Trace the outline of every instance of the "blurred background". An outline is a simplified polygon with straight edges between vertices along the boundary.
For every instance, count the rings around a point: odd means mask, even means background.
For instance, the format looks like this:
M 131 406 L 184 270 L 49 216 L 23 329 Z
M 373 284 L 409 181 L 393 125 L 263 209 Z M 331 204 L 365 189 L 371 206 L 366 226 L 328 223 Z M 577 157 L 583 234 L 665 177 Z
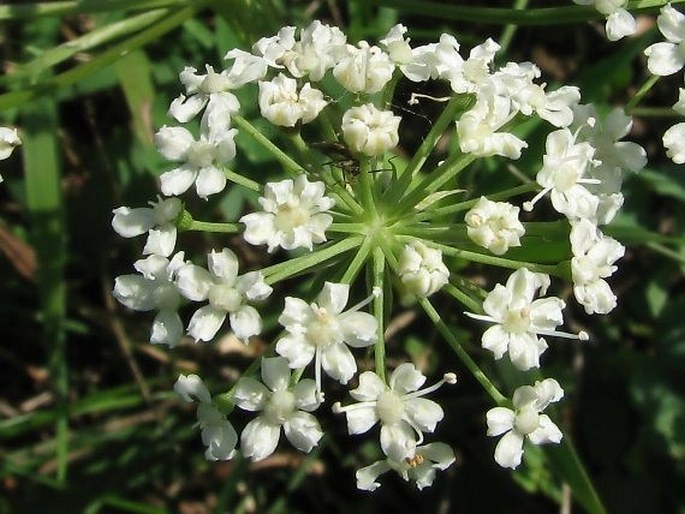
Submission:
M 184 66 L 223 68 L 223 55 L 231 48 L 249 49 L 259 37 L 271 35 L 284 25 L 305 26 L 315 19 L 342 27 L 350 41 L 378 41 L 396 22 L 408 25 L 413 47 L 437 40 L 443 31 L 457 36 L 464 55 L 488 36 L 504 43 L 498 62 L 530 60 L 540 67 L 546 83 L 580 85 L 584 103 L 592 101 L 603 111 L 626 103 L 648 76 L 642 49 L 658 39 L 653 10 L 639 15 L 639 34 L 619 43 L 608 43 L 603 33 L 604 20 L 588 11 L 574 23 L 508 26 L 509 16 L 471 19 L 469 11 L 450 10 L 456 2 L 394 0 L 233 0 L 196 2 L 180 0 L 85 0 L 78 2 L 0 3 L 0 123 L 21 128 L 25 144 L 0 165 L 0 339 L 0 513 L 374 513 L 539 513 L 580 511 L 540 448 L 528 448 L 526 465 L 512 474 L 493 462 L 494 440 L 485 436 L 484 414 L 492 403 L 419 311 L 397 309 L 391 322 L 390 363 L 410 358 L 429 376 L 453 369 L 460 377 L 459 386 L 437 393 L 447 415 L 434 439 L 449 443 L 458 454 L 457 464 L 438 476 L 432 488 L 420 492 L 391 473 L 382 478 L 382 487 L 373 494 L 357 491 L 353 471 L 380 457 L 373 437 L 348 437 L 342 419 L 320 411 L 325 437 L 311 455 L 298 454 L 284 441 L 273 456 L 261 462 L 207 462 L 195 422 L 195 407 L 181 402 L 171 389 L 179 373 L 198 373 L 215 393 L 227 390 L 277 333 L 277 304 L 266 311 L 264 336 L 245 347 L 229 335 L 210 345 L 188 341 L 171 351 L 148 343 L 152 315 L 127 311 L 111 297 L 114 277 L 132 272 L 143 241 L 120 239 L 111 229 L 111 210 L 121 205 L 143 206 L 157 194 L 157 177 L 168 168 L 152 143 L 153 133 L 168 122 L 167 106 L 182 90 L 177 76 Z M 612 315 L 589 317 L 571 301 L 567 324 L 589 330 L 594 340 L 586 344 L 557 342 L 544 357 L 545 373 L 558 379 L 568 394 L 559 413 L 609 513 L 685 513 L 685 279 L 685 173 L 664 156 L 660 135 L 677 120 L 671 109 L 683 76 L 662 79 L 632 112 L 636 119 L 629 138 L 645 146 L 649 156 L 648 168 L 626 180 L 624 209 L 607 231 L 628 247 L 611 284 L 620 301 Z M 429 104 L 407 107 L 411 92 L 442 95 L 441 86 L 400 82 L 392 105 L 403 118 L 400 152 L 411 153 L 441 107 Z M 187 195 L 188 210 L 198 219 L 235 221 L 254 201 L 254 195 L 237 186 L 206 202 Z M 265 253 L 243 244 L 237 236 L 182 234 L 185 251 L 200 259 L 210 247 L 231 246 L 250 270 L 264 265 Z M 280 166 L 241 134 L 235 168 L 259 181 L 281 176 Z M 496 364 L 479 345 L 480 329 L 456 311 L 447 317 L 461 328 L 460 339 L 487 371 L 504 385 L 511 370 Z M 538 168 L 547 128 L 538 127 L 528 137 L 529 148 L 515 170 L 532 177 Z M 469 175 L 471 196 L 496 182 L 506 163 L 489 158 Z M 266 131 L 273 130 L 257 119 L 255 87 L 238 91 L 245 116 Z M 487 288 L 500 278 L 476 266 L 459 272 Z M 515 1 L 513 9 L 559 6 L 563 2 Z M 512 8 L 512 1 L 468 1 L 464 6 Z M 242 427 L 248 418 L 236 410 L 230 418 Z M 447 313 L 451 303 L 438 295 L 435 301 Z M 279 292 L 301 287 L 287 282 Z

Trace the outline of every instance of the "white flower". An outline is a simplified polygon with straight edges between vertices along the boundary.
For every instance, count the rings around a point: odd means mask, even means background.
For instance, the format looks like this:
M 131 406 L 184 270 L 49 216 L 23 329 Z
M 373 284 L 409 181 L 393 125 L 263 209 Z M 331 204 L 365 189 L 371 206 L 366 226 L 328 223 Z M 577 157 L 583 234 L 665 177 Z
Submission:
M 417 298 L 425 298 L 440 290 L 449 280 L 449 271 L 443 262 L 441 250 L 430 248 L 419 241 L 414 241 L 404 246 L 398 260 L 398 275 L 404 287 L 404 291 L 408 296 L 403 303 L 408 303 Z
M 504 434 L 496 446 L 494 458 L 500 466 L 514 469 L 520 465 L 523 454 L 523 441 L 526 436 L 532 444 L 538 445 L 552 443 L 559 443 L 564 435 L 546 414 L 539 414 L 551 403 L 558 402 L 565 394 L 555 379 L 547 379 L 536 382 L 534 386 L 523 386 L 516 389 L 512 399 L 514 410 L 503 407 L 496 407 L 487 412 L 487 436 L 497 436 Z
M 148 238 L 143 251 L 143 255 L 156 254 L 168 257 L 174 250 L 177 234 L 176 221 L 184 206 L 178 198 L 171 198 L 163 200 L 159 199 L 155 202 L 149 202 L 151 208 L 131 208 L 123 206 L 113 210 L 112 228 L 122 237 L 131 238 L 148 232 Z
M 667 155 L 674 163 L 679 164 L 685 163 L 685 123 L 677 123 L 668 129 L 664 134 L 662 139 Z M 673 105 L 673 109 L 681 115 L 685 115 L 685 88 L 679 88 L 679 100 Z
M 206 445 L 205 458 L 213 461 L 231 459 L 235 454 L 235 448 L 238 438 L 236 432 L 231 424 L 212 402 L 209 392 L 198 375 L 193 374 L 189 375 L 180 375 L 174 386 L 176 392 L 185 402 L 192 402 L 195 398 L 199 403 L 197 413 L 198 423 L 201 429 L 202 442 Z
M 323 93 L 311 87 L 307 82 L 298 93 L 296 80 L 280 74 L 271 81 L 259 81 L 259 103 L 261 114 L 272 123 L 281 126 L 292 127 L 299 121 L 307 123 L 315 119 L 327 104 L 323 97 Z
M 596 313 L 605 314 L 611 311 L 616 306 L 617 300 L 608 284 L 604 279 L 612 275 L 617 268 L 613 264 L 624 255 L 625 249 L 621 244 L 612 238 L 603 235 L 592 222 L 585 220 L 580 220 L 572 225 L 570 236 L 571 247 L 573 255 L 571 262 L 572 277 L 574 285 L 574 294 L 578 302 L 582 304 L 588 314 Z
M 141 311 L 155 310 L 159 311 L 153 323 L 150 339 L 152 343 L 174 346 L 179 342 L 183 334 L 183 325 L 177 311 L 181 303 L 181 297 L 174 283 L 176 272 L 184 263 L 184 252 L 178 252 L 171 260 L 159 255 L 151 255 L 134 263 L 134 268 L 142 275 L 124 275 L 116 278 L 113 293 L 116 299 L 124 305 L 134 310 Z
M 390 111 L 381 111 L 372 104 L 367 104 L 360 106 L 355 106 L 346 111 L 342 119 L 343 138 L 352 150 L 371 156 L 378 156 L 395 147 L 399 141 L 398 130 L 401 117 L 395 115 Z
M 465 113 L 461 117 L 456 123 L 460 148 L 465 153 L 471 153 L 479 157 L 485 157 L 499 155 L 512 159 L 519 159 L 522 149 L 528 146 L 526 142 L 508 132 L 497 132 L 500 128 L 513 118 L 516 112 L 512 107 L 512 99 L 496 94 L 492 84 L 484 85 L 479 91 L 478 98 L 475 106 Z
M 576 143 L 576 136 L 568 129 L 561 129 L 548 134 L 546 141 L 546 151 L 543 157 L 543 165 L 537 174 L 536 181 L 544 188 L 530 201 L 524 203 L 523 208 L 527 211 L 531 211 L 535 203 L 549 192 L 554 209 L 571 219 L 580 218 L 594 218 L 599 204 L 599 199 L 584 187 L 583 184 L 599 184 L 599 179 L 584 178 L 589 165 L 594 163 L 593 159 L 595 148 L 587 142 Z
M 538 291 L 543 295 L 550 283 L 549 277 L 544 274 L 531 272 L 525 268 L 520 268 L 509 276 L 505 287 L 498 283 L 483 301 L 483 309 L 487 315 L 482 315 L 466 312 L 469 317 L 496 324 L 487 329 L 482 336 L 482 347 L 493 352 L 495 359 L 501 359 L 508 351 L 510 360 L 518 369 L 525 370 L 539 366 L 539 358 L 547 348 L 547 342 L 537 335 L 543 335 L 585 340 L 589 339 L 585 331 L 577 335 L 556 331 L 555 328 L 563 323 L 562 311 L 566 304 L 561 299 L 554 297 L 533 299 Z
M 622 7 L 627 3 L 627 0 L 573 0 L 573 2 L 579 5 L 589 5 L 593 4 L 598 11 L 607 17 L 606 28 L 607 38 L 611 41 L 616 41 L 621 39 L 626 36 L 634 34 L 637 29 L 637 25 L 636 21 L 632 15 Z
M 437 470 L 446 470 L 455 460 L 454 452 L 449 446 L 443 443 L 432 443 L 415 448 L 414 457 L 395 462 L 389 459 L 381 460 L 356 471 L 357 487 L 362 490 L 373 491 L 381 485 L 376 481 L 379 475 L 394 469 L 405 481 L 414 480 L 419 490 L 432 485 Z
M 674 163 L 679 164 L 685 163 L 685 123 L 681 122 L 670 127 L 664 134 L 662 140 L 663 144 L 666 149 L 666 154 Z
M 162 193 L 168 196 L 184 194 L 194 182 L 198 196 L 205 199 L 210 195 L 221 192 L 225 187 L 227 179 L 220 167 L 234 159 L 236 154 L 236 149 L 234 140 L 237 130 L 233 129 L 217 132 L 202 133 L 199 140 L 195 140 L 190 132 L 182 127 L 170 127 L 164 126 L 155 134 L 155 142 L 161 155 L 168 160 L 182 162 L 179 167 L 164 173 L 160 177 Z
M 296 28 L 291 26 L 287 26 L 280 29 L 276 35 L 269 37 L 263 37 L 253 45 L 253 52 L 262 58 L 268 66 L 276 68 L 283 68 L 282 60 L 286 53 L 291 50 L 295 44 L 295 34 Z
M 264 189 L 264 196 L 258 199 L 264 211 L 243 216 L 239 221 L 245 225 L 244 238 L 247 242 L 254 245 L 267 244 L 270 253 L 279 247 L 288 250 L 305 247 L 311 251 L 314 243 L 326 242 L 325 230 L 331 225 L 333 218 L 328 212 L 334 205 L 334 200 L 325 195 L 325 186 L 323 182 L 309 182 L 305 175 L 299 175 L 294 181 L 290 179 L 267 183 Z
M 256 309 L 246 303 L 262 301 L 271 294 L 272 288 L 265 284 L 261 272 L 254 271 L 238 276 L 238 261 L 236 255 L 225 247 L 221 252 L 212 251 L 208 256 L 209 271 L 193 264 L 185 264 L 177 271 L 177 285 L 182 294 L 190 300 L 198 302 L 208 300 L 209 304 L 197 310 L 189 321 L 188 332 L 195 340 L 209 341 L 216 335 L 228 314 L 231 328 L 238 339 L 247 342 L 250 337 L 259 333 L 262 327 L 261 318 Z
M 512 246 L 520 246 L 520 239 L 526 231 L 518 218 L 519 208 L 505 202 L 494 202 L 481 195 L 477 204 L 465 214 L 465 221 L 467 225 L 467 236 L 477 244 L 489 250 L 496 255 L 502 255 Z
M 370 46 L 366 41 L 360 41 L 357 47 L 347 44 L 346 55 L 334 67 L 333 74 L 337 81 L 348 90 L 354 92 L 372 94 L 381 90 L 391 80 L 395 65 L 389 56 L 379 48 L 375 46 Z
M 679 71 L 685 64 L 685 15 L 678 11 L 669 4 L 663 6 L 657 20 L 658 27 L 668 41 L 656 43 L 646 48 L 644 52 L 648 59 L 647 66 L 651 73 L 660 76 L 665 76 L 673 74 Z
M 381 425 L 380 442 L 383 451 L 390 461 L 398 462 L 415 457 L 417 445 L 423 442 L 423 432 L 433 432 L 437 424 L 444 416 L 442 408 L 435 402 L 421 397 L 434 391 L 446 382 L 452 384 L 456 382 L 456 376 L 452 373 L 446 373 L 441 381 L 426 389 L 419 389 L 427 378 L 410 363 L 403 363 L 392 372 L 388 386 L 375 372 L 367 371 L 359 375 L 359 387 L 350 391 L 350 395 L 360 402 L 343 407 L 338 403 L 333 405 L 333 412 L 346 414 L 349 434 L 360 434 L 367 431 L 379 421 Z
M 585 188 L 597 197 L 599 202 L 595 219 L 598 224 L 605 224 L 611 221 L 623 203 L 623 196 L 620 192 L 623 180 L 623 174 L 625 170 L 637 172 L 647 164 L 646 151 L 639 145 L 632 142 L 621 141 L 632 129 L 632 118 L 626 115 L 621 107 L 613 108 L 602 120 L 593 104 L 574 106 L 574 121 L 572 126 L 577 130 L 577 140 L 589 142 L 595 149 L 594 156 L 596 163 L 588 167 L 587 172 L 590 177 L 600 182 L 596 184 L 584 184 Z
M 173 100 L 167 113 L 181 123 L 186 123 L 195 117 L 201 110 L 205 109 L 201 122 L 203 132 L 213 131 L 217 132 L 230 128 L 230 116 L 238 112 L 240 108 L 238 100 L 229 90 L 237 86 L 229 76 L 228 72 L 216 73 L 212 66 L 206 65 L 206 74 L 202 75 L 196 74 L 197 70 L 192 67 L 186 67 L 179 75 L 180 80 L 185 87 L 187 96 L 183 94 Z
M 279 340 L 276 346 L 276 353 L 287 358 L 291 368 L 302 368 L 314 360 L 317 391 L 321 392 L 321 368 L 331 377 L 346 384 L 358 369 L 353 355 L 346 345 L 357 348 L 366 347 L 374 343 L 377 338 L 378 323 L 375 317 L 370 314 L 357 311 L 377 295 L 371 296 L 348 310 L 344 310 L 349 298 L 349 285 L 326 282 L 316 301 L 310 304 L 298 298 L 286 297 L 284 310 L 278 320 L 288 333 Z
M 540 118 L 544 119 L 557 127 L 566 127 L 573 121 L 573 115 L 572 108 L 580 101 L 580 92 L 578 88 L 573 86 L 563 86 L 549 93 L 545 92 L 545 84 L 535 84 L 533 80 L 540 77 L 540 69 L 530 62 L 518 63 L 509 62 L 492 76 L 492 81 L 498 91 L 498 93 L 511 98 L 514 108 L 527 116 L 532 115 L 534 111 Z
M 327 70 L 333 68 L 346 53 L 346 36 L 339 28 L 326 25 L 316 20 L 302 31 L 300 38 L 282 57 L 283 64 L 294 77 L 300 78 L 306 75 L 313 81 L 320 81 L 324 76 Z
M 410 39 L 405 39 L 403 35 L 407 32 L 407 28 L 403 24 L 398 24 L 390 29 L 385 38 L 380 40 L 380 42 L 385 48 L 391 60 L 396 64 L 406 64 L 412 61 L 412 50 L 409 44 Z
M 490 77 L 490 69 L 496 53 L 500 50 L 500 45 L 489 37 L 485 42 L 475 47 L 470 51 L 468 59 L 459 64 L 455 60 L 441 73 L 441 77 L 449 80 L 451 88 L 455 93 L 475 93 L 479 96 L 481 87 L 487 82 Z
M 262 383 L 251 377 L 244 377 L 239 380 L 234 395 L 235 404 L 242 409 L 249 411 L 261 411 L 260 415 L 246 425 L 241 435 L 241 451 L 247 457 L 255 461 L 262 460 L 274 452 L 280 438 L 281 426 L 289 442 L 299 450 L 308 453 L 318 442 L 323 434 L 318 421 L 310 412 L 317 409 L 320 404 L 314 381 L 310 379 L 302 379 L 293 387 L 289 388 L 290 372 L 286 359 L 279 357 L 262 359 L 261 368 Z
M 15 147 L 19 146 L 21 144 L 21 140 L 18 134 L 18 129 L 5 127 L 0 126 L 0 160 L 7 159 L 12 153 Z
M 227 60 L 234 59 L 233 64 L 226 74 L 228 80 L 232 89 L 238 88 L 246 84 L 256 82 L 262 79 L 266 74 L 269 62 L 261 56 L 255 55 L 240 49 L 231 49 L 223 58 Z
M 402 72 L 409 80 L 416 82 L 421 82 L 431 79 L 446 78 L 451 75 L 452 70 L 460 68 L 463 64 L 463 59 L 458 53 L 459 45 L 454 36 L 447 34 L 441 34 L 439 42 L 417 47 L 411 50 L 412 55 L 410 60 L 399 67 Z

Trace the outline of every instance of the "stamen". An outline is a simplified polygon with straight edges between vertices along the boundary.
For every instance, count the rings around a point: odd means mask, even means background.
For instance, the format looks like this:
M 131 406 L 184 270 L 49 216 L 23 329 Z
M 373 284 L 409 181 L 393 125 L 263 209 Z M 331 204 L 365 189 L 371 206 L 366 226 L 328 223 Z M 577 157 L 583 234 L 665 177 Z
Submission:
M 577 334 L 570 333 L 566 332 L 549 330 L 535 330 L 535 333 L 540 335 L 563 338 L 577 340 L 585 341 L 589 340 L 589 336 L 586 331 L 581 331 Z
M 372 290 L 372 294 L 364 300 L 355 305 L 345 312 L 354 312 L 360 309 L 369 303 L 376 298 L 381 296 L 382 292 L 380 287 L 375 286 Z
M 373 401 L 364 401 L 362 402 L 355 403 L 343 407 L 340 402 L 335 402 L 332 406 L 332 412 L 336 414 L 344 413 L 362 408 L 375 408 L 377 402 Z
M 495 323 L 501 323 L 501 321 L 494 318 L 490 316 L 475 314 L 477 313 L 465 312 L 464 313 L 464 314 L 473 319 L 480 320 L 478 321 L 483 321 Z
M 531 201 L 527 201 L 523 203 L 523 208 L 526 212 L 530 212 L 532 211 L 535 204 L 538 201 L 552 189 L 552 187 L 547 187 L 538 193 Z
M 321 347 L 317 346 L 315 352 L 315 377 L 317 394 L 322 394 L 321 379 L 321 353 L 320 348 Z
M 419 104 L 419 98 L 423 98 L 431 100 L 437 102 L 445 102 L 449 101 L 452 97 L 436 97 L 424 94 L 416 93 L 412 93 L 410 98 L 407 103 L 410 105 L 415 105 Z
M 445 373 L 442 379 L 433 385 L 423 389 L 418 390 L 414 392 L 404 395 L 403 399 L 411 399 L 427 395 L 439 389 L 442 385 L 446 383 L 451 385 L 456 383 L 457 378 L 455 373 L 449 372 Z

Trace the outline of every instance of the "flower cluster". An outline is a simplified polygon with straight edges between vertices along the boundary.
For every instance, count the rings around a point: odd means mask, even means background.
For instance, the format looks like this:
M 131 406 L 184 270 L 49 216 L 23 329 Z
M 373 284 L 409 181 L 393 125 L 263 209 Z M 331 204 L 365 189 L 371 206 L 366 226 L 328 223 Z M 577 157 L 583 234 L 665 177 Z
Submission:
M 456 38 L 444 33 L 437 42 L 413 47 L 403 25 L 394 26 L 376 46 L 364 40 L 352 45 L 341 30 L 316 21 L 301 31 L 289 26 L 256 42 L 251 51 L 229 50 L 226 70 L 184 68 L 179 77 L 185 91 L 171 103 L 168 113 L 179 125 L 200 117 L 197 134 L 187 126 L 162 126 L 154 140 L 163 158 L 174 163 L 160 177 L 162 197 L 147 207 L 114 209 L 113 228 L 124 237 L 147 236 L 142 259 L 133 264 L 139 274 L 117 277 L 114 296 L 124 305 L 137 311 L 156 311 L 150 341 L 176 347 L 186 334 L 196 341 L 213 341 L 227 321 L 236 337 L 247 345 L 254 336 L 271 337 L 274 331 L 261 319 L 260 304 L 272 298 L 275 284 L 310 273 L 309 287 L 285 296 L 277 321 L 282 329 L 261 361 L 261 381 L 245 375 L 217 402 L 196 375 L 180 377 L 175 388 L 185 401 L 197 400 L 199 424 L 209 459 L 230 459 L 236 446 L 251 460 L 263 460 L 277 450 L 282 429 L 293 448 L 308 453 L 322 441 L 323 430 L 315 414 L 324 404 L 346 417 L 349 435 L 365 434 L 378 424 L 379 460 L 357 470 L 357 487 L 374 491 L 379 475 L 391 470 L 423 489 L 456 460 L 454 450 L 445 443 L 424 441 L 450 413 L 426 396 L 457 379 L 451 371 L 434 385 L 423 388 L 427 378 L 415 364 L 406 362 L 390 367 L 386 358 L 386 330 L 395 292 L 403 305 L 424 310 L 453 347 L 460 344 L 431 302 L 431 296 L 443 291 L 474 319 L 492 324 L 482 335 L 482 344 L 497 360 L 506 355 L 521 372 L 540 367 L 548 336 L 587 341 L 587 333 L 560 332 L 566 301 L 546 295 L 553 278 L 572 278 L 575 297 L 588 314 L 609 312 L 617 302 L 607 281 L 625 249 L 598 229 L 611 221 L 624 201 L 620 191 L 624 174 L 645 166 L 645 151 L 635 143 L 620 141 L 630 132 L 631 120 L 618 108 L 602 118 L 591 104 L 582 105 L 579 89 L 570 85 L 548 90 L 539 68 L 530 62 L 494 64 L 499 45 L 490 38 L 464 55 Z M 564 395 L 554 378 L 515 390 L 511 403 L 481 371 L 477 377 L 499 405 L 487 414 L 488 435 L 505 434 L 495 450 L 495 462 L 512 469 L 521 463 L 525 436 L 534 444 L 561 441 L 561 432 L 543 410 Z M 460 172 L 478 158 L 518 159 L 529 146 L 514 128 L 529 117 L 544 121 L 548 132 L 541 166 L 531 184 L 483 192 L 455 201 L 466 190 L 452 187 Z M 414 156 L 404 159 L 398 130 L 404 120 L 390 104 L 394 85 L 404 78 L 419 90 L 423 81 L 443 81 L 452 93 Z M 177 248 L 181 232 L 209 227 L 215 232 L 240 233 L 245 244 L 263 248 L 275 264 L 241 273 L 238 255 L 228 248 L 209 251 L 206 268 L 187 260 Z M 194 220 L 180 197 L 193 190 L 205 201 L 230 186 L 258 192 L 257 206 L 231 223 L 211 223 Z M 239 153 L 238 131 L 280 162 L 289 176 L 261 184 L 228 168 Z M 463 261 L 514 269 L 504 284 L 474 294 L 459 274 Z M 254 108 L 280 135 L 269 138 L 259 132 L 235 94 L 242 87 L 254 88 L 258 99 Z M 571 249 L 561 263 L 523 260 L 522 255 L 542 255 L 549 237 Z M 595 3 L 609 18 L 609 34 L 625 33 L 623 3 Z M 520 211 L 530 212 L 547 196 L 555 213 L 553 221 L 529 222 Z M 235 407 L 258 414 L 238 434 L 225 416 Z M 348 393 L 358 403 L 333 402 L 326 376 L 352 388 Z M 453 153 L 438 156 L 437 142 L 445 132 L 456 139 Z M 200 303 L 184 325 L 183 318 L 192 301 Z M 442 101 L 417 92 L 413 100 Z M 311 139 L 315 131 L 326 134 L 326 141 Z M 432 171 L 425 163 L 440 162 Z

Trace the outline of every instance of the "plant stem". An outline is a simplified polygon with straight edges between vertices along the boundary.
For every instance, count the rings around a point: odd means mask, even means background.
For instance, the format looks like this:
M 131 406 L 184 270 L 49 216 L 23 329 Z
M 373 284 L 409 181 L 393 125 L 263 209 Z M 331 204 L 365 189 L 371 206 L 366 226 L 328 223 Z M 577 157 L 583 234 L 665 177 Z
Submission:
M 495 386 L 464 349 L 459 342 L 456 337 L 443 321 L 440 316 L 431 303 L 427 298 L 423 298 L 419 302 L 421 306 L 466 367 L 492 398 L 498 406 L 508 405 L 510 402 Z
M 624 109 L 627 114 L 631 114 L 634 107 L 636 106 L 658 81 L 661 77 L 657 75 L 651 75 L 640 87 L 633 97 L 629 101 L 626 105 Z
M 380 246 L 376 246 L 373 251 L 373 282 L 374 288 L 380 288 L 381 294 L 373 299 L 373 310 L 374 316 L 378 321 L 378 327 L 377 338 L 374 349 L 375 373 L 386 383 L 385 343 L 384 335 L 385 331 L 384 316 L 384 289 L 385 265 L 386 263 L 383 251 Z
M 158 8 L 190 4 L 190 0 L 76 0 L 72 1 L 41 2 L 0 6 L 0 20 L 7 20 L 30 19 L 43 16 L 64 16 L 78 14 L 130 10 L 147 10 Z
M 353 260 L 340 280 L 341 283 L 350 284 L 358 274 L 368 257 L 370 252 L 372 240 L 369 237 L 365 238 Z
M 192 220 L 191 226 L 183 231 L 196 231 L 218 233 L 239 233 L 241 228 L 239 224 L 234 223 L 207 222 L 203 221 Z
M 259 183 L 248 178 L 224 166 L 223 171 L 227 179 L 234 183 L 242 186 L 250 190 L 257 192 L 261 192 L 261 186 Z

